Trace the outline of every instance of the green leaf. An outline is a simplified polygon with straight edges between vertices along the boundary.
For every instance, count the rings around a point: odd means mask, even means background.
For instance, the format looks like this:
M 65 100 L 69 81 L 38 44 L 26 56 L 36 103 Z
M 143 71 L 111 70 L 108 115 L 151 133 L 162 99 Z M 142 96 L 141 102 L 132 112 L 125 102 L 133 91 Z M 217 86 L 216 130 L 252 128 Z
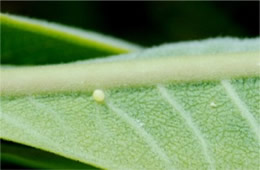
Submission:
M 260 118 L 259 69 L 259 38 L 242 40 L 229 38 L 209 40 L 166 45 L 136 53 L 108 58 L 61 65 L 8 68 L 1 70 L 1 130 L 1 138 L 39 148 L 75 160 L 102 168 L 111 169 L 259 169 L 260 140 L 259 129 Z M 105 95 L 104 102 L 99 102 L 95 100 L 98 96 L 92 96 L 94 89 L 102 89 Z
M 1 141 L 1 167 L 3 168 L 5 164 L 6 163 L 10 163 L 15 164 L 22 165 L 26 167 L 46 169 L 92 169 L 92 170 L 97 168 L 88 165 L 58 156 L 57 155 L 30 147 L 9 142 L 3 141 Z
M 75 28 L 33 19 L 24 17 L 6 14 L 0 14 L 1 28 L 1 62 L 5 64 L 47 64 L 75 61 L 75 60 L 109 56 L 107 55 L 126 53 L 131 51 L 141 49 L 137 46 L 118 39 L 112 38 L 95 33 Z

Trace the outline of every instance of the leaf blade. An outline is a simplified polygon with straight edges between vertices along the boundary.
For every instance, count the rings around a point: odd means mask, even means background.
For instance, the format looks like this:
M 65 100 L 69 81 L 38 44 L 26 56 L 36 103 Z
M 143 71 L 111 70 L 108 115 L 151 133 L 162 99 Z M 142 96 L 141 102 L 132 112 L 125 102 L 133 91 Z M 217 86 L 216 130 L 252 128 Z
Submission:
M 40 150 L 26 146 L 20 145 L 5 141 L 1 141 L 1 159 L 2 167 L 6 167 L 4 165 L 9 162 L 13 164 L 24 165 L 22 166 L 34 168 L 55 169 L 98 169 L 89 165 L 83 164 L 76 161 L 66 159 L 62 157 Z
M 1 123 L 6 130 L 1 138 L 13 140 L 47 150 L 83 162 L 97 165 L 102 168 L 119 169 L 215 169 L 234 169 L 243 168 L 256 169 L 260 166 L 258 161 L 259 149 L 259 140 L 250 123 L 236 104 L 229 96 L 226 89 L 221 83 L 223 77 L 210 81 L 204 81 L 176 82 L 160 83 L 164 86 L 158 86 L 158 82 L 140 87 L 131 86 L 112 87 L 105 89 L 105 103 L 98 103 L 93 99 L 91 90 L 87 91 L 78 91 L 63 93 L 54 91 L 48 94 L 40 94 L 15 96 L 9 95 L 1 96 L 2 119 Z M 241 96 L 244 92 L 245 97 L 241 98 L 248 109 L 257 127 L 260 111 L 255 109 L 259 99 L 259 93 L 255 95 L 250 95 L 259 89 L 260 75 L 251 73 L 241 77 L 227 75 L 225 79 L 231 80 L 232 86 L 241 88 L 237 95 Z M 259 57 L 256 53 L 256 61 L 249 57 L 242 61 L 246 64 L 250 60 L 256 66 Z M 79 64 L 69 64 L 64 67 L 78 67 Z M 91 62 L 94 66 L 100 62 Z M 142 58 L 134 60 L 140 62 Z M 165 52 L 158 49 L 159 53 Z M 260 50 L 256 48 L 253 52 Z M 138 53 L 134 55 L 143 56 Z M 111 60 L 106 63 L 111 64 Z M 255 43 L 259 42 L 258 38 Z M 127 61 L 131 62 L 128 57 Z M 146 54 L 145 50 L 142 54 Z M 247 103 L 255 103 L 250 105 Z
M 2 63 L 9 64 L 46 64 L 66 62 L 74 61 L 79 59 L 83 59 L 99 57 L 104 57 L 108 55 L 125 53 L 141 49 L 137 46 L 118 39 L 108 37 L 92 32 L 84 31 L 80 29 L 68 27 L 53 23 L 49 23 L 44 21 L 36 20 L 24 17 L 6 14 L 0 14 L 2 37 L 1 35 L 2 43 L 2 49 L 1 53 L 2 57 Z

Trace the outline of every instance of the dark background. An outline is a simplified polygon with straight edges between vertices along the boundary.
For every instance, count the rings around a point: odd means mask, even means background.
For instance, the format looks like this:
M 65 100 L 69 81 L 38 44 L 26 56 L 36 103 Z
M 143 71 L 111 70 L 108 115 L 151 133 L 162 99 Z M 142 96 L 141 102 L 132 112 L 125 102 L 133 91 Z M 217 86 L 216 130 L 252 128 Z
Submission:
M 2 2 L 2 7 L 1 11 L 16 14 L 38 18 L 83 28 L 110 35 L 136 43 L 145 46 L 150 46 L 168 42 L 173 42 L 186 40 L 201 39 L 210 37 L 223 36 L 250 37 L 259 36 L 259 1 L 244 1 L 236 2 L 232 1 L 228 2 L 219 1 L 211 2 L 160 2 L 93 2 L 47 2 L 6 2 Z
M 233 2 L 209 2 L 143 2 L 87 2 L 49 2 L 51 1 L 39 2 L 32 1 L 24 2 L 17 2 L 5 1 L 1 3 L 1 12 L 23 15 L 27 16 L 79 27 L 90 30 L 110 35 L 136 43 L 145 46 L 157 45 L 168 42 L 173 42 L 221 36 L 250 37 L 254 37 L 259 36 L 259 1 L 249 2 L 247 1 Z M 10 168 L 14 169 L 21 168 L 29 168 L 7 163 L 2 161 L 1 169 Z

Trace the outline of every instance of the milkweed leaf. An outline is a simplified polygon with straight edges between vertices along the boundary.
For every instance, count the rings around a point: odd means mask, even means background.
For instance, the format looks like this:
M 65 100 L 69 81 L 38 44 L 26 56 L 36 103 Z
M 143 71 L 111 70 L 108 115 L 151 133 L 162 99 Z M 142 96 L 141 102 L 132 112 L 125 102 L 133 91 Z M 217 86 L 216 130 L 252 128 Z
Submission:
M 22 67 L 1 69 L 1 129 L 5 129 L 1 132 L 1 138 L 35 147 L 75 160 L 102 168 L 111 169 L 259 169 L 259 150 L 260 138 L 259 133 L 260 113 L 259 104 L 260 100 L 259 89 L 259 38 L 242 40 L 227 38 L 223 39 L 215 39 L 198 42 L 189 42 L 181 44 L 171 44 L 158 47 L 131 54 L 116 56 L 110 58 L 49 66 Z M 104 101 L 98 103 L 93 97 L 94 89 L 101 89 L 104 94 Z
M 48 22 L 24 17 L 7 14 L 0 14 L 1 28 L 1 60 L 2 64 L 11 64 L 24 65 L 61 63 L 84 59 L 102 57 L 108 56 L 108 55 L 125 53 L 140 49 L 137 45 L 134 45 L 127 42 L 92 32 L 83 30 L 81 29 Z

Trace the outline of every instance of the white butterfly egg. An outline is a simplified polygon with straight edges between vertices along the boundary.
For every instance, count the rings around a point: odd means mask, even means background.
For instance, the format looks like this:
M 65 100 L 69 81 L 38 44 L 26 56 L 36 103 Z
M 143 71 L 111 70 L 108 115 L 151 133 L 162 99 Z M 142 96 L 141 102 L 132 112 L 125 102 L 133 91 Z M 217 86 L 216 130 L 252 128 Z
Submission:
M 99 89 L 95 89 L 97 90 L 94 90 L 93 95 L 94 100 L 97 102 L 103 102 L 105 98 L 105 95 L 103 91 Z
M 215 102 L 211 102 L 210 105 L 210 106 L 216 108 L 214 107 L 218 107 L 217 106 Z

